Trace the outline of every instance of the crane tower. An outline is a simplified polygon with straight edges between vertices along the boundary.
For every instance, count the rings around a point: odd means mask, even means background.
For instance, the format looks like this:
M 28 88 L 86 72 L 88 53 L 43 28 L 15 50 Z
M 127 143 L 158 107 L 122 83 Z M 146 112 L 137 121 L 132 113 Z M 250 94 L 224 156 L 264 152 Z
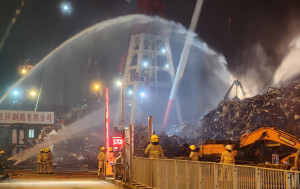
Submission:
M 150 24 L 143 25 L 135 24 L 133 28 L 126 60 L 123 65 L 124 69 L 123 76 L 123 91 L 125 119 L 125 123 L 142 123 L 147 121 L 146 116 L 153 115 L 155 122 L 162 122 L 163 118 L 163 114 L 166 108 L 168 99 L 172 86 L 175 75 L 170 44 L 169 37 L 162 32 L 153 31 Z M 164 5 L 161 0 L 139 0 L 137 7 L 137 13 L 142 13 L 151 15 L 156 14 L 164 16 L 163 11 Z M 120 121 L 121 96 L 117 108 L 115 120 L 115 127 Z M 181 116 L 177 105 L 177 119 L 181 120 Z M 142 117 L 143 121 L 138 120 Z

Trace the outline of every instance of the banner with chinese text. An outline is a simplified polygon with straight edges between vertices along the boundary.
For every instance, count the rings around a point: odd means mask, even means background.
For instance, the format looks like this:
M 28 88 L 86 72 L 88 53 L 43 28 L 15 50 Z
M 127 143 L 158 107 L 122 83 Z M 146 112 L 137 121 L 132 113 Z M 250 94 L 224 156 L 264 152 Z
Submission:
M 32 111 L 18 111 L 4 110 L 0 110 L 0 125 L 1 123 L 10 124 L 16 123 L 33 124 L 54 124 L 54 112 L 50 112 Z

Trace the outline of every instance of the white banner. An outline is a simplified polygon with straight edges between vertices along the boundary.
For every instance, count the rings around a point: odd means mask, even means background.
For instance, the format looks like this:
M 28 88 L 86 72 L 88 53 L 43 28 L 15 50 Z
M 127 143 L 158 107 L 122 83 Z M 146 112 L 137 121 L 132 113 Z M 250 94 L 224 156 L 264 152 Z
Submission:
M 18 111 L 4 110 L 0 110 L 0 123 L 10 124 L 15 123 L 35 124 L 54 124 L 54 112 L 28 111 Z

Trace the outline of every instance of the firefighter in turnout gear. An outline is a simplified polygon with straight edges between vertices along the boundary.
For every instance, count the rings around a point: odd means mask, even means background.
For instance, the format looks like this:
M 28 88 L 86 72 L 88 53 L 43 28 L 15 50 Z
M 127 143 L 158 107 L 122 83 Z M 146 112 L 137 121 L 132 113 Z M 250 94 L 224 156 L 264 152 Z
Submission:
M 199 151 L 198 153 L 197 149 L 195 145 L 192 145 L 190 146 L 191 152 L 189 156 L 189 159 L 190 157 L 192 161 L 198 161 L 199 159 Z
M 0 152 L 0 175 L 1 173 L 2 175 L 5 168 L 6 160 L 5 156 L 4 158 L 5 153 L 2 149 Z
M 164 157 L 164 153 L 162 148 L 159 144 L 159 137 L 157 135 L 153 135 L 151 138 L 151 144 L 148 145 L 145 151 L 145 155 L 146 155 L 150 158 L 158 158 L 162 157 L 162 158 Z
M 230 145 L 226 145 L 225 147 L 226 151 L 223 152 L 221 158 L 220 163 L 229 164 L 235 164 L 235 158 L 233 153 L 232 152 L 232 146 Z
M 42 174 L 43 172 L 43 160 L 42 162 L 44 152 L 44 148 L 41 148 L 40 151 L 37 156 L 37 172 L 38 174 Z
M 47 173 L 52 174 L 53 174 L 53 156 L 49 147 L 47 148 L 46 149 L 46 150 L 48 154 L 48 159 L 46 163 L 47 169 Z
M 223 164 L 221 172 L 221 176 L 220 180 L 223 181 L 232 181 L 233 175 L 233 168 L 232 164 L 235 164 L 235 158 L 233 153 L 232 152 L 232 146 L 230 145 L 226 145 L 225 147 L 226 151 L 223 152 L 221 158 L 220 163 L 224 163 Z
M 98 156 L 99 164 L 98 174 L 98 178 L 102 179 L 104 178 L 105 170 L 106 159 L 105 150 L 106 150 L 105 147 L 101 147 L 101 151 Z
M 106 153 L 106 162 L 107 160 L 106 167 L 106 175 L 113 175 L 114 167 L 113 168 L 114 164 L 115 155 L 112 148 L 113 147 L 109 147 L 109 151 L 107 155 Z
M 42 155 L 43 170 L 43 173 L 46 174 L 48 173 L 47 165 L 48 157 L 48 152 L 46 148 L 44 152 Z

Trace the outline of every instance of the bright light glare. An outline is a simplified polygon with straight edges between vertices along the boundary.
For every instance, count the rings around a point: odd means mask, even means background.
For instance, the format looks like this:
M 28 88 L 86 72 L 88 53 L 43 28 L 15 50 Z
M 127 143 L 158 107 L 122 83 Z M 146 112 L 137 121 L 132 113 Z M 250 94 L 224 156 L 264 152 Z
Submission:
M 95 90 L 98 90 L 100 87 L 97 83 L 94 87 Z
M 166 49 L 164 48 L 162 49 L 161 50 L 162 53 L 166 53 Z
M 140 91 L 140 97 L 142 98 L 146 98 L 146 94 L 143 90 L 141 93 Z
M 170 66 L 171 65 L 167 64 L 166 63 L 165 68 L 169 68 Z
M 118 86 L 122 86 L 122 82 L 121 81 L 117 81 L 116 84 Z
M 30 96 L 35 97 L 37 94 L 37 92 L 33 91 L 31 91 L 30 94 Z
M 27 72 L 27 70 L 26 69 L 22 69 L 21 72 L 22 74 L 26 74 Z
M 144 61 L 143 64 L 144 67 L 147 67 L 148 66 L 148 62 L 146 61 Z
M 128 94 L 131 95 L 133 94 L 133 92 L 130 88 L 130 90 L 128 90 Z
M 14 90 L 13 93 L 14 96 L 17 96 L 21 93 L 17 90 Z
M 66 2 L 62 3 L 60 6 L 61 12 L 65 15 L 70 15 L 72 11 L 72 9 L 70 3 Z

